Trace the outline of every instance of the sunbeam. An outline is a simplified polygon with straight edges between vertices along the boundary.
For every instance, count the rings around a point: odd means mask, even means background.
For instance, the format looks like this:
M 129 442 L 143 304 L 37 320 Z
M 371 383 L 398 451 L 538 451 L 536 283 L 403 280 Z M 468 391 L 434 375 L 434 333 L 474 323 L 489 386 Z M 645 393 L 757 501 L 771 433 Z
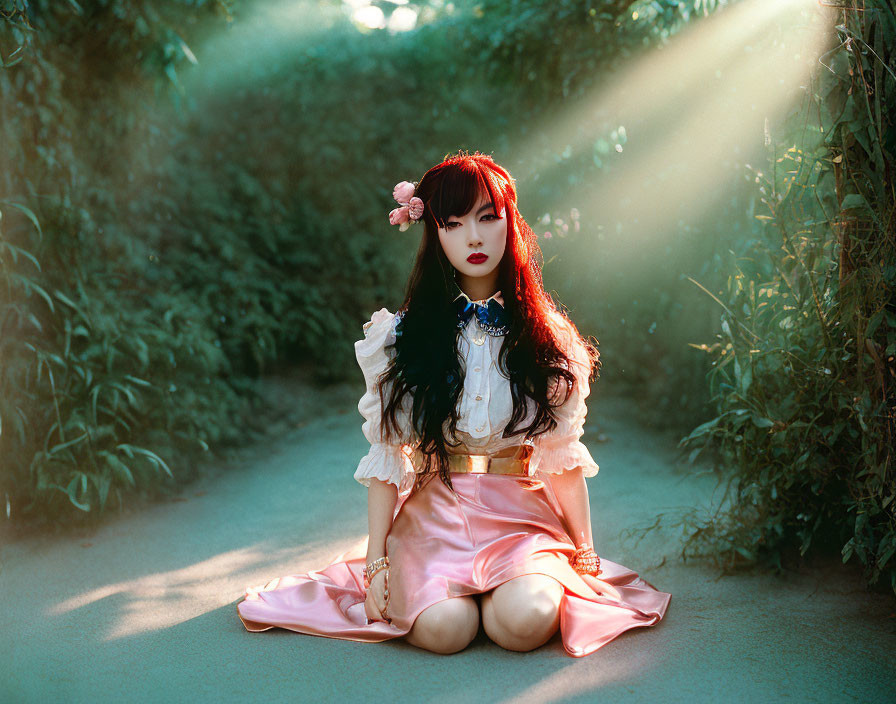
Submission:
M 654 239 L 679 219 L 682 210 L 697 216 L 713 204 L 713 186 L 731 178 L 730 159 L 746 159 L 763 148 L 763 130 L 766 118 L 773 120 L 793 105 L 795 89 L 804 84 L 824 28 L 806 0 L 748 0 L 720 11 L 674 38 L 668 46 L 652 51 L 631 67 L 603 82 L 601 87 L 545 130 L 546 143 L 534 141 L 520 160 L 548 179 L 561 174 L 566 162 L 548 161 L 555 152 L 582 153 L 620 125 L 626 138 L 609 150 L 607 177 L 588 184 L 588 191 L 572 190 L 558 209 L 578 207 L 587 223 L 589 218 L 606 224 L 625 217 L 625 212 L 637 212 L 638 234 Z

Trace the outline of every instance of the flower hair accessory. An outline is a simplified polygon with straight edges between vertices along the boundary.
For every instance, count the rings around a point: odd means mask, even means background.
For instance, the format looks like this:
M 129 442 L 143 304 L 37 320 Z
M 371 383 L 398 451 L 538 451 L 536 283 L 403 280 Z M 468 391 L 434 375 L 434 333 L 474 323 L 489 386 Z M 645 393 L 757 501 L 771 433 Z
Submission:
M 393 192 L 393 198 L 402 206 L 392 210 L 389 214 L 390 225 L 400 225 L 400 231 L 405 231 L 422 216 L 424 205 L 423 200 L 413 195 L 417 185 L 411 182 L 403 181 L 395 185 Z

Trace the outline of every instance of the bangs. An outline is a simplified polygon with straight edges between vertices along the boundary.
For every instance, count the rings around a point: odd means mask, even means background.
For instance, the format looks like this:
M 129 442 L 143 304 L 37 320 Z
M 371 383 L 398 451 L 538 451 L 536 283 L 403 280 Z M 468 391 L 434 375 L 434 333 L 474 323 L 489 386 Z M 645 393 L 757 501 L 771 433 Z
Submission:
M 506 185 L 498 175 L 491 171 L 466 162 L 446 165 L 440 173 L 440 183 L 428 206 L 438 227 L 443 228 L 449 217 L 460 217 L 470 213 L 481 193 L 486 201 L 494 203 L 494 212 L 497 216 L 505 206 L 505 191 Z

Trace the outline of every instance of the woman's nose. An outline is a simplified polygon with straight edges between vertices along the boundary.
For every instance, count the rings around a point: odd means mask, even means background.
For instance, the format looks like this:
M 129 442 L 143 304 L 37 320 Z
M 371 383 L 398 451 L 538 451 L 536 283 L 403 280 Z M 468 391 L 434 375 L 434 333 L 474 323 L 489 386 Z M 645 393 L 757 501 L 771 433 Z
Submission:
M 479 246 L 482 242 L 482 238 L 481 238 L 475 223 L 468 229 L 468 237 L 470 245 Z

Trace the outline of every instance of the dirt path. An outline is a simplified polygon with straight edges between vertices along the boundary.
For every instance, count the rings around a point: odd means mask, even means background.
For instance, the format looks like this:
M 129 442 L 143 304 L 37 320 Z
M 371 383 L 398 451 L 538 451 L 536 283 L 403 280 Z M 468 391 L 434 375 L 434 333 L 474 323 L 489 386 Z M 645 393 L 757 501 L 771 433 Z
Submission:
M 586 439 L 602 469 L 589 483 L 597 552 L 636 571 L 673 597 L 665 619 L 655 627 L 631 630 L 592 655 L 577 660 L 566 655 L 557 637 L 531 654 L 504 651 L 481 634 L 467 649 L 450 657 L 427 653 L 400 641 L 361 643 L 277 631 L 246 633 L 234 608 L 246 586 L 261 584 L 272 577 L 318 569 L 366 533 L 366 493 L 351 477 L 366 448 L 352 394 L 341 394 L 334 413 L 283 435 L 279 442 L 255 447 L 238 461 L 185 490 L 183 497 L 113 521 L 89 538 L 29 539 L 1 547 L 0 702 L 378 701 L 525 702 L 588 701 L 620 697 L 632 702 L 827 701 L 884 702 L 896 688 L 896 608 L 888 596 L 866 593 L 857 574 L 812 568 L 780 578 L 758 573 L 721 578 L 709 567 L 680 563 L 672 530 L 653 531 L 638 544 L 626 530 L 652 524 L 657 512 L 706 500 L 712 482 L 675 465 L 675 438 L 658 436 L 641 426 L 629 400 L 603 397 L 591 403 Z M 605 443 L 595 442 L 599 430 L 608 437 Z

